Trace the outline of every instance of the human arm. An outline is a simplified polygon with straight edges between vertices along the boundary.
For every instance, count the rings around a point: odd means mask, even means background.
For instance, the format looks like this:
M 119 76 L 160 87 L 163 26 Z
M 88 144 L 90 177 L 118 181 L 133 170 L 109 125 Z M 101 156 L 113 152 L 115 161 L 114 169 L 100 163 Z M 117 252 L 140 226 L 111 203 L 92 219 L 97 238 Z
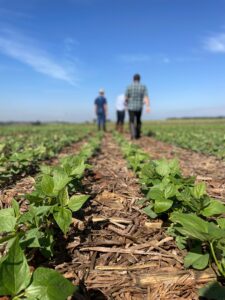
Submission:
M 124 109 L 127 110 L 128 110 L 128 99 L 124 98 Z
M 146 107 L 146 112 L 149 113 L 150 111 L 150 101 L 149 96 L 145 96 L 144 99 L 144 103 Z
M 150 98 L 149 98 L 147 89 L 144 85 L 144 96 L 143 103 L 145 104 L 146 108 L 146 112 L 149 113 L 150 111 Z
M 129 87 L 127 87 L 124 97 L 125 99 L 124 98 L 125 104 L 125 109 L 129 108 L 128 107 L 129 95 Z
M 108 110 L 107 100 L 105 98 L 103 106 L 104 110 L 105 116 L 107 116 Z
M 104 112 L 107 117 L 108 112 L 108 108 L 107 104 L 108 103 L 104 104 Z
M 94 104 L 94 112 L 97 116 L 98 105 L 97 107 L 97 99 L 95 99 Z
M 97 116 L 97 104 L 94 104 L 94 112 Z

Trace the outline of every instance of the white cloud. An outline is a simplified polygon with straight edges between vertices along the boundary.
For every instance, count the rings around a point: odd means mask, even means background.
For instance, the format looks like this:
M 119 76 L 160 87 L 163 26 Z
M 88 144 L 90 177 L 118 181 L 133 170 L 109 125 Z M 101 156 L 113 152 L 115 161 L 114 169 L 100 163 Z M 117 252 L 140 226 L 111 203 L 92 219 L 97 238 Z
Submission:
M 208 51 L 216 53 L 225 53 L 225 33 L 221 33 L 219 34 L 215 34 L 208 37 L 204 40 L 204 49 L 206 49 Z
M 0 52 L 21 62 L 32 67 L 35 71 L 49 76 L 53 78 L 65 81 L 71 84 L 75 84 L 75 80 L 72 75 L 70 71 L 62 65 L 54 61 L 54 59 L 44 50 L 40 47 L 36 45 L 36 41 L 33 40 L 28 37 L 24 36 L 13 30 L 5 28 L 0 31 Z

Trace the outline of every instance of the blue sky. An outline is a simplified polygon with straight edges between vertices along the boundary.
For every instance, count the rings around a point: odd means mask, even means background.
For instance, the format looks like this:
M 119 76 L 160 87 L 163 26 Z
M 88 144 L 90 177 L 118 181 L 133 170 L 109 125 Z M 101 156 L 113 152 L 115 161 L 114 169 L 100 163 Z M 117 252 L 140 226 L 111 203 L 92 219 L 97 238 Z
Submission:
M 144 114 L 144 119 L 154 119 L 175 116 L 225 115 L 225 0 L 58 0 L 0 0 L 0 121 L 15 120 L 54 120 L 77 121 L 92 120 L 94 116 L 93 109 L 93 102 L 100 88 L 104 88 L 109 105 L 109 117 L 113 119 L 115 115 L 115 97 L 124 92 L 134 73 L 139 72 L 142 76 L 142 82 L 147 85 L 151 101 L 152 114 Z

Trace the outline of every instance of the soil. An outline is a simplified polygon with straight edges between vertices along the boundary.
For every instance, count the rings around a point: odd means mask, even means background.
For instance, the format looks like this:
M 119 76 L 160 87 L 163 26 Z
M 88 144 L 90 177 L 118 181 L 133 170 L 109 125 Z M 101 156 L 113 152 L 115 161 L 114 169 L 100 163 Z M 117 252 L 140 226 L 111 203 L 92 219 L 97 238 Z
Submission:
M 193 272 L 184 270 L 183 265 L 184 253 L 178 250 L 172 238 L 166 235 L 166 225 L 159 221 L 150 222 L 146 215 L 142 213 L 137 201 L 143 198 L 137 179 L 133 173 L 127 168 L 126 162 L 123 158 L 119 148 L 112 139 L 111 135 L 106 135 L 102 142 L 101 152 L 89 161 L 93 168 L 85 177 L 83 183 L 86 190 L 91 195 L 91 199 L 79 216 L 74 219 L 74 226 L 68 237 L 68 243 L 66 247 L 71 259 L 55 266 L 55 268 L 76 284 L 84 287 L 73 299 L 79 300 L 85 299 L 127 299 L 134 300 L 149 299 L 153 300 L 186 299 L 197 299 L 197 282 L 201 282 Z
M 190 270 L 185 270 L 183 266 L 183 258 L 186 253 L 177 248 L 173 239 L 166 234 L 167 222 L 158 220 L 151 222 L 142 211 L 138 201 L 144 197 L 140 190 L 140 186 L 133 172 L 129 170 L 119 148 L 113 140 L 111 134 L 106 134 L 103 139 L 101 150 L 89 162 L 92 166 L 91 170 L 87 171 L 83 180 L 83 190 L 90 195 L 90 200 L 79 212 L 73 215 L 73 225 L 68 235 L 64 237 L 60 235 L 56 246 L 55 257 L 51 262 L 42 264 L 56 269 L 75 284 L 80 286 L 79 290 L 71 299 L 78 300 L 164 300 L 179 299 L 198 300 L 197 290 L 203 283 L 215 280 L 215 274 L 210 270 L 202 272 L 194 272 Z M 222 162 L 210 157 L 205 156 L 147 138 L 143 137 L 137 143 L 151 154 L 151 158 L 159 158 L 163 157 L 170 158 L 178 157 L 181 163 L 181 167 L 185 175 L 197 175 L 205 178 L 210 192 L 214 193 L 212 185 L 218 180 L 220 184 L 224 181 L 225 176 L 216 173 L 215 163 L 222 172 Z M 33 188 L 34 178 L 27 177 L 8 190 L 2 191 L 0 198 L 4 207 L 9 205 L 11 199 L 25 192 L 30 192 Z M 62 155 L 77 153 L 83 143 L 76 143 L 71 148 L 66 150 Z M 50 162 L 57 165 L 58 159 Z M 217 197 L 222 197 L 222 193 Z
M 9 206 L 13 198 L 20 198 L 19 202 L 24 204 L 24 208 L 22 204 L 21 211 L 26 210 L 26 200 L 24 203 L 24 198 L 22 197 L 21 196 L 26 194 L 32 192 L 34 188 L 35 180 L 34 178 L 37 174 L 38 170 L 36 170 L 33 174 L 28 176 L 25 174 L 21 174 L 22 178 L 16 181 L 16 182 L 9 186 L 0 189 L 0 208 L 5 208 Z M 67 147 L 63 148 L 61 152 L 55 157 L 49 160 L 46 160 L 39 163 L 43 165 L 45 165 L 43 164 L 54 166 L 52 165 L 57 165 L 60 159 L 61 158 L 65 156 L 78 153 L 84 143 L 83 139 L 80 141 L 75 143 Z
M 163 158 L 170 159 L 176 158 L 179 160 L 182 171 L 184 176 L 196 176 L 197 181 L 205 181 L 207 185 L 208 194 L 223 201 L 225 201 L 225 161 L 222 160 L 214 156 L 210 156 L 199 153 L 189 150 L 178 147 L 164 142 L 158 141 L 153 138 L 149 137 L 142 137 L 135 142 L 148 153 L 152 159 L 159 159 Z

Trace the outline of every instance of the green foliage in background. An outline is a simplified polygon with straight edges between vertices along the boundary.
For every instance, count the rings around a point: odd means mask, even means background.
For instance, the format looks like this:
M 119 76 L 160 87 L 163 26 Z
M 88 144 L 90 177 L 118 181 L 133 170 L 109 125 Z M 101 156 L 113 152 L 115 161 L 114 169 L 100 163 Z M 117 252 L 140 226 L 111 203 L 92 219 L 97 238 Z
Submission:
M 143 131 L 145 135 L 151 136 L 159 140 L 179 146 L 185 148 L 193 150 L 199 152 L 207 154 L 214 155 L 220 158 L 225 158 L 225 121 L 204 121 L 192 120 L 180 121 L 178 120 L 176 121 L 147 122 L 143 125 Z

